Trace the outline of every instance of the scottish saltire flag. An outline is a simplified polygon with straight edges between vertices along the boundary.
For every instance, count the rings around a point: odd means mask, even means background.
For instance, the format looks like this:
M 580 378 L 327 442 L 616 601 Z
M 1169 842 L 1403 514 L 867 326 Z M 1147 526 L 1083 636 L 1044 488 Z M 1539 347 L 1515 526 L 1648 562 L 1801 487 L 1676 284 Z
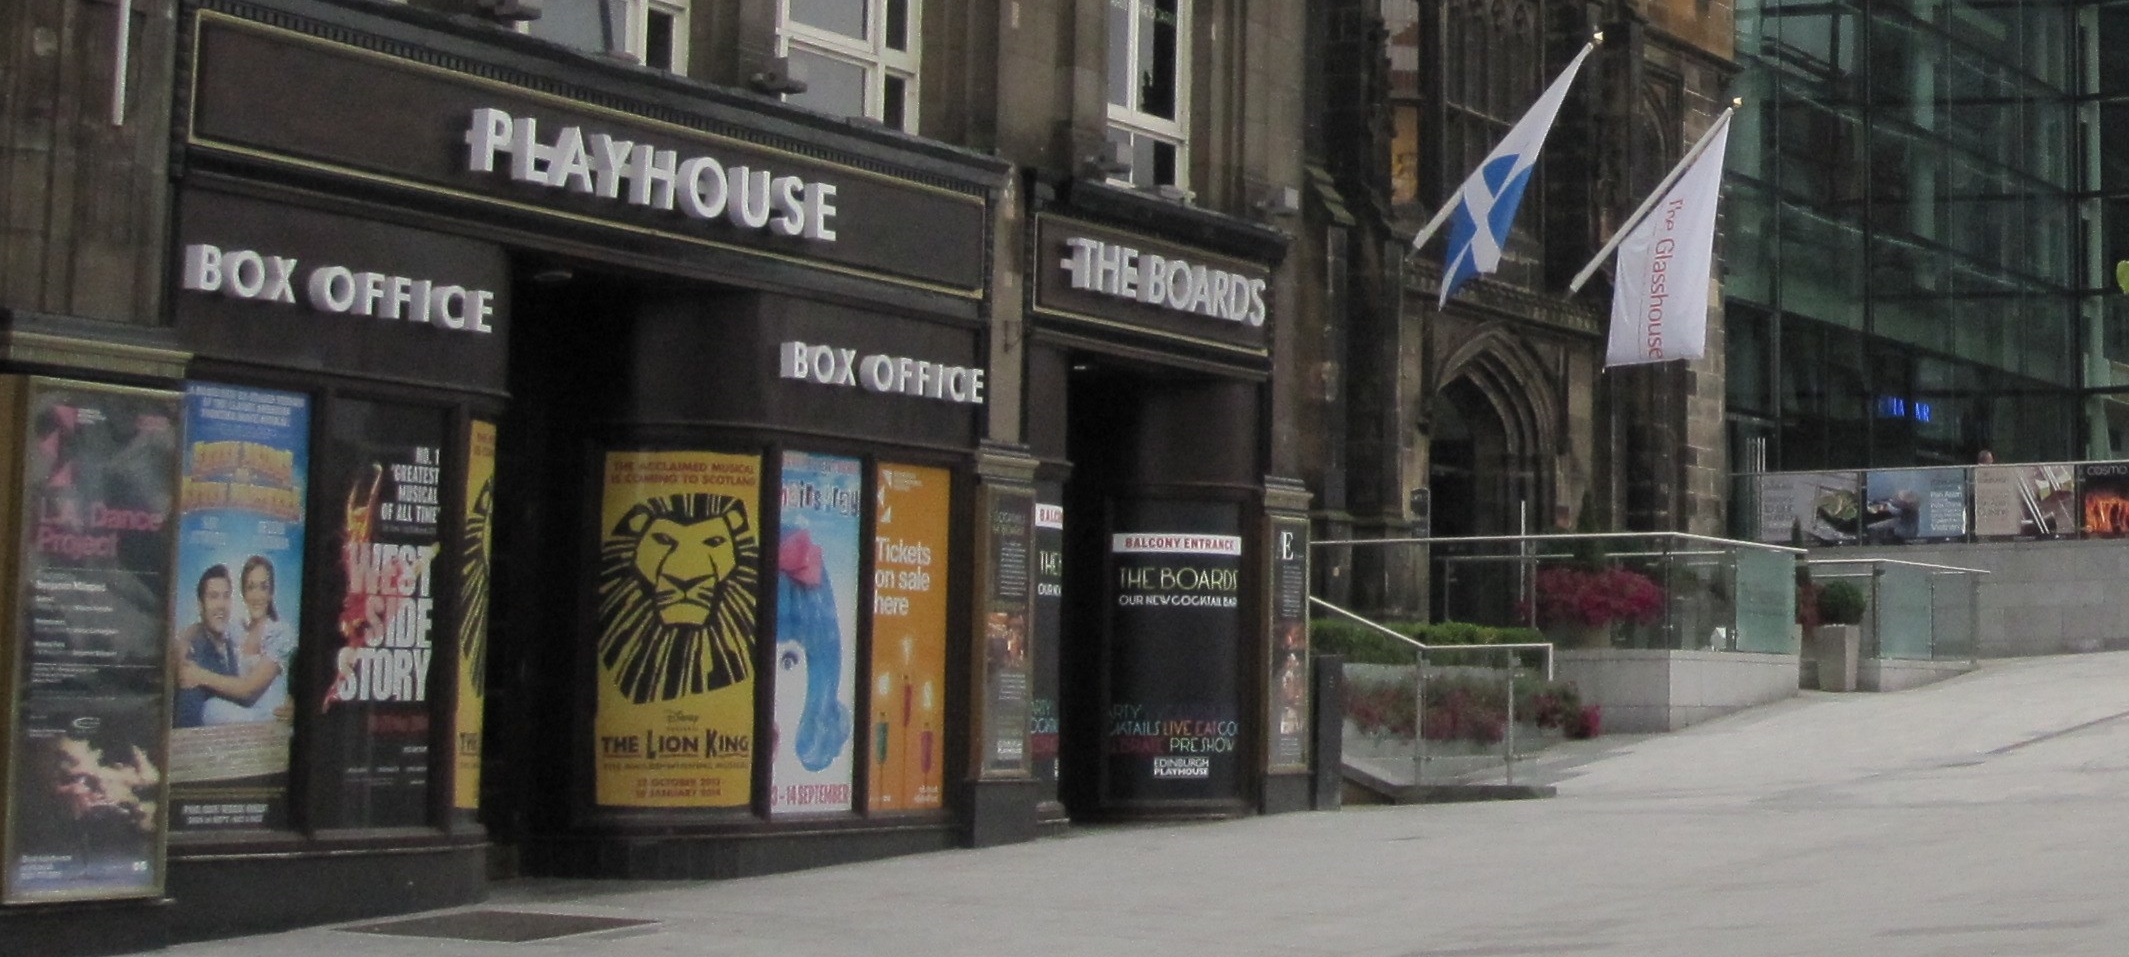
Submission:
M 1726 109 L 1667 181 L 1672 184 L 1629 229 L 1617 249 L 1611 322 L 1605 367 L 1701 358 L 1704 354 L 1712 255 L 1731 112 Z
M 1496 272 L 1522 195 L 1545 139 L 1582 63 L 1597 45 L 1594 41 L 1586 45 L 1459 188 L 1449 220 L 1450 235 L 1438 308 L 1444 304 L 1462 284 L 1477 274 Z M 1414 241 L 1422 244 L 1430 233 L 1422 232 Z

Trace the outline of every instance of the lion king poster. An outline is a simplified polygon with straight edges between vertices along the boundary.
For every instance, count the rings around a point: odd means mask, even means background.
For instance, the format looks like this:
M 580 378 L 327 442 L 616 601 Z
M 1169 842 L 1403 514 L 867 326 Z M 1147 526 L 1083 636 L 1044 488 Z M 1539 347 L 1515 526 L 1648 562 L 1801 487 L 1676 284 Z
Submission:
M 601 806 L 718 808 L 748 806 L 754 753 L 754 674 L 759 545 L 757 521 L 761 466 L 759 457 L 702 452 L 614 452 L 605 459 L 596 591 L 598 684 L 595 724 L 596 800 Z
M 493 532 L 496 425 L 476 419 L 470 425 L 463 523 L 458 553 L 458 595 L 460 615 L 457 645 L 459 686 L 454 735 L 454 807 L 461 810 L 479 809 L 483 722 L 487 680 L 486 668 Z

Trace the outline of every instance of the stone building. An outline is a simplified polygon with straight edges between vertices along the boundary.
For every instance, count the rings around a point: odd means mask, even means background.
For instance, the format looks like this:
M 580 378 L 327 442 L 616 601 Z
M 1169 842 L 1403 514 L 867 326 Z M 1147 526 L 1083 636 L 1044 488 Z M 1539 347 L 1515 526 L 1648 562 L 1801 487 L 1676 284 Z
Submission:
M 1314 183 L 1339 209 L 1331 310 L 1308 412 L 1327 423 L 1306 459 L 1320 465 L 1319 538 L 1331 539 L 1542 532 L 1573 527 L 1591 507 L 1597 528 L 1721 532 L 1725 499 L 1721 315 L 1711 314 L 1708 355 L 1698 360 L 1606 372 L 1601 369 L 1610 288 L 1601 277 L 1575 296 L 1564 291 L 1571 278 L 1725 107 L 1733 74 L 1731 8 L 1725 2 L 1550 4 L 1526 0 L 1359 0 L 1313 7 L 1320 63 L 1333 64 L 1316 81 L 1309 143 Z M 1409 240 L 1593 34 L 1605 37 L 1584 68 L 1551 134 L 1495 276 L 1475 279 L 1440 309 L 1441 240 L 1414 254 Z M 1417 613 L 1427 602 L 1415 551 L 1330 549 L 1318 585 L 1364 608 Z

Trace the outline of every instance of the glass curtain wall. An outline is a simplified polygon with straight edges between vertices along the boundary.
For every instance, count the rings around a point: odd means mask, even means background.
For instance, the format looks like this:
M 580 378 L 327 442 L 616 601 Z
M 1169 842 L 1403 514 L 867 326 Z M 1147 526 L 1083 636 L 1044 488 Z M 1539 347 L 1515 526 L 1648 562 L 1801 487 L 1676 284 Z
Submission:
M 2073 0 L 1834 0 L 1739 0 L 1739 95 L 1745 98 L 1729 148 L 1725 272 L 1729 408 L 1733 464 L 1739 470 L 1840 468 L 1969 463 L 1985 447 L 2001 459 L 2062 460 L 2087 454 L 2084 407 L 2102 271 L 2089 227 L 2092 187 L 2083 120 L 2096 44 L 2081 24 L 2091 16 Z
M 2098 341 L 2090 372 L 2095 389 L 2087 410 L 2091 445 L 2107 454 L 2092 457 L 2121 457 L 2129 454 L 2129 294 L 2129 275 L 2116 277 L 2117 264 L 2129 258 L 2129 0 L 2084 3 L 2077 9 L 2077 31 L 2086 52 L 2081 61 L 2091 95 L 2080 100 L 2078 118 L 2082 150 L 2080 158 L 2091 176 L 2090 191 L 2080 210 L 2092 256 L 2096 287 L 2084 301 L 2085 315 Z

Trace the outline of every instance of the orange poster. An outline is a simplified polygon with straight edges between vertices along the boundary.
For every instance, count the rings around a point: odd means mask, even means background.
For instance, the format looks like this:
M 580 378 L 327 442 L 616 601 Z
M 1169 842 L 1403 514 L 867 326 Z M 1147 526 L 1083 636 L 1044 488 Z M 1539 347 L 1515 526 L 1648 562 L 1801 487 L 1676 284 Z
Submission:
M 754 744 L 755 641 L 757 620 L 759 457 L 701 452 L 611 452 L 606 455 L 596 585 L 598 687 L 594 742 L 597 804 L 620 807 L 742 807 L 750 802 Z
M 944 674 L 948 606 L 947 579 L 951 500 L 951 473 L 945 470 L 883 463 L 878 467 L 878 504 L 874 548 L 872 689 L 867 738 L 870 775 L 869 809 L 875 811 L 926 809 L 941 807 Z
M 489 608 L 496 428 L 492 422 L 472 421 L 469 442 L 464 522 L 459 551 L 459 633 L 457 637 L 459 686 L 454 734 L 454 807 L 471 811 L 479 807 Z

